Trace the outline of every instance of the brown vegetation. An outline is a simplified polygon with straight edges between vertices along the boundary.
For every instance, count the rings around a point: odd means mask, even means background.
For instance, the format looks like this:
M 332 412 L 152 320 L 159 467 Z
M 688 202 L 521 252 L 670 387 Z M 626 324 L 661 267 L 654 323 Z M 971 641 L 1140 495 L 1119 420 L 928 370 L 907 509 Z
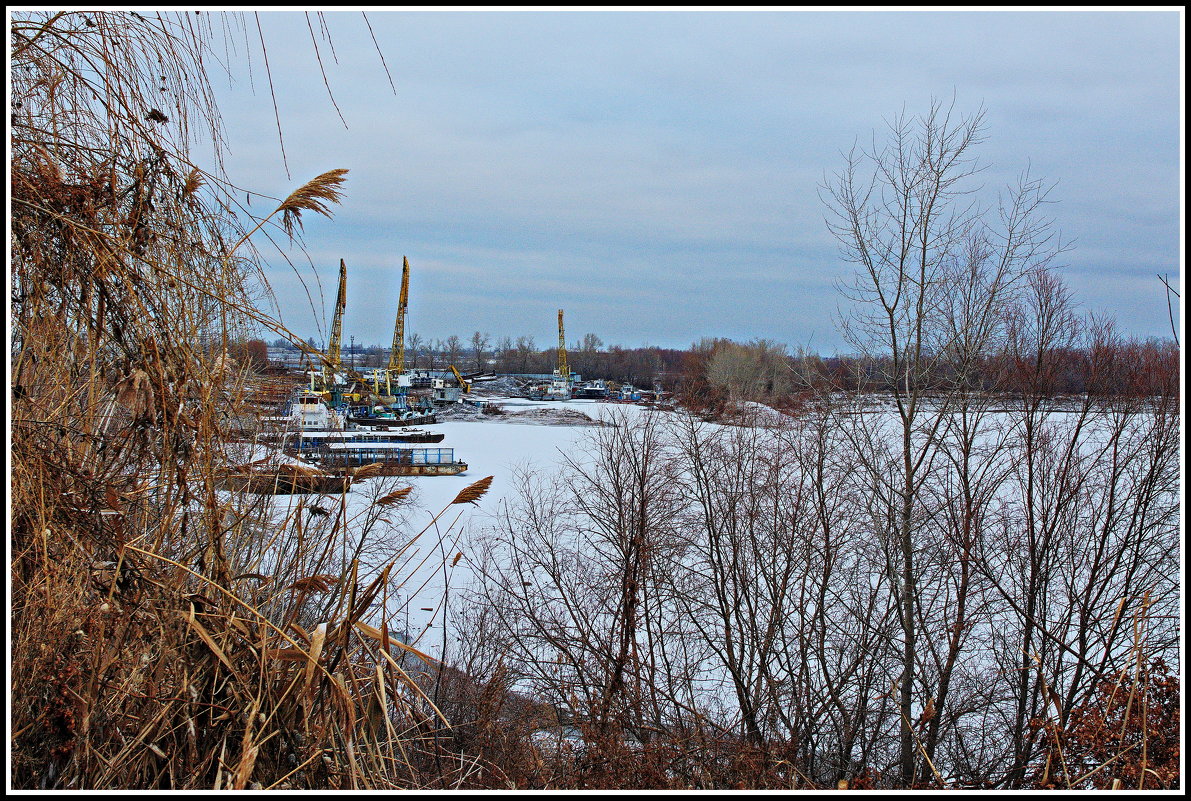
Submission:
M 328 214 L 344 174 L 335 170 L 301 187 L 263 219 L 246 218 L 231 201 L 230 184 L 188 162 L 187 147 L 198 138 L 220 139 L 203 66 L 211 60 L 207 15 L 97 12 L 20 12 L 12 15 L 12 195 L 11 664 L 11 783 L 21 789 L 348 788 L 421 786 L 427 780 L 419 765 L 443 720 L 422 688 L 430 664 L 389 632 L 386 603 L 401 581 L 400 540 L 378 547 L 368 535 L 402 529 L 400 489 L 373 478 L 378 503 L 352 518 L 336 496 L 275 509 L 271 497 L 219 492 L 220 477 L 237 463 L 230 421 L 244 415 L 245 368 L 261 356 L 257 343 L 235 346 L 261 325 L 285 336 L 285 329 L 256 310 L 256 299 L 266 289 L 248 237 L 277 220 L 291 232 L 305 210 Z M 458 766 L 435 770 L 435 782 L 453 782 L 468 769 Z

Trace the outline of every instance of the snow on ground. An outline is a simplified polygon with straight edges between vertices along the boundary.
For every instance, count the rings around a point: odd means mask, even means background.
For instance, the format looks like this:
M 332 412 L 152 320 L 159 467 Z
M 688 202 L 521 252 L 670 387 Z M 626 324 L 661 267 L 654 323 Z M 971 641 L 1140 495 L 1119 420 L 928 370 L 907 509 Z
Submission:
M 494 476 L 490 490 L 477 504 L 456 506 L 440 520 L 440 526 L 454 519 L 456 510 L 464 509 L 458 525 L 443 544 L 429 531 L 417 544 L 426 555 L 436 551 L 406 586 L 419 588 L 409 605 L 409 632 L 419 638 L 418 645 L 434 654 L 442 652 L 442 607 L 448 592 L 468 585 L 473 577 L 466 552 L 455 566 L 450 564 L 462 549 L 456 544 L 466 538 L 458 535 L 472 525 L 482 526 L 486 519 L 499 513 L 504 503 L 515 499 L 514 473 L 521 467 L 532 467 L 548 471 L 561 469 L 566 453 L 582 459 L 586 436 L 592 432 L 593 422 L 606 417 L 612 408 L 639 408 L 635 407 L 615 407 L 592 400 L 538 401 L 516 398 L 492 399 L 504 408 L 506 415 L 483 416 L 476 421 L 448 421 L 433 425 L 433 430 L 447 435 L 436 447 L 454 447 L 455 457 L 469 464 L 466 473 L 456 476 L 412 477 L 407 479 L 418 491 L 417 509 L 410 513 L 410 529 L 417 531 L 453 500 L 462 489 L 487 476 Z
M 488 475 L 494 477 L 490 490 L 478 503 L 451 506 L 435 525 L 422 534 L 403 560 L 407 566 L 402 589 L 408 596 L 403 609 L 390 620 L 391 628 L 408 630 L 416 639 L 418 647 L 433 654 L 442 653 L 443 607 L 450 594 L 470 584 L 473 575 L 468 556 L 461 544 L 470 528 L 484 526 L 505 504 L 516 499 L 515 474 L 519 468 L 532 467 L 547 473 L 561 469 L 566 454 L 583 461 L 587 438 L 603 420 L 616 413 L 646 414 L 646 408 L 627 404 L 608 404 L 593 400 L 535 401 L 519 398 L 492 397 L 485 399 L 502 407 L 504 415 L 482 415 L 473 405 L 452 410 L 430 429 L 446 434 L 443 442 L 425 447 L 454 448 L 455 458 L 469 464 L 466 472 L 457 476 L 406 477 L 398 480 L 415 488 L 412 505 L 404 510 L 408 523 L 389 535 L 402 541 L 422 530 L 465 488 Z M 375 479 L 356 483 L 345 497 L 349 520 L 374 501 Z M 894 419 L 886 398 L 868 397 L 860 411 Z M 750 404 L 748 411 L 757 412 L 760 422 L 776 422 L 785 416 L 759 404 Z M 289 509 L 302 496 L 276 496 L 277 510 Z M 256 459 L 263 455 L 258 447 L 252 454 Z
M 463 475 L 406 477 L 397 480 L 414 487 L 413 504 L 404 510 L 408 524 L 389 533 L 400 542 L 426 529 L 402 556 L 403 608 L 392 607 L 391 628 L 407 630 L 416 640 L 418 647 L 433 654 L 441 653 L 443 629 L 442 611 L 449 592 L 469 585 L 473 575 L 466 553 L 453 565 L 469 527 L 479 526 L 517 496 L 513 477 L 518 468 L 530 467 L 547 471 L 560 469 L 567 453 L 582 459 L 585 437 L 614 409 L 645 411 L 637 407 L 605 404 L 594 400 L 532 401 L 521 398 L 491 398 L 506 412 L 501 415 L 462 414 L 458 417 L 443 415 L 429 430 L 447 435 L 441 443 L 409 447 L 453 448 L 455 459 L 468 463 Z M 357 481 L 343 498 L 350 520 L 373 503 L 377 481 L 393 482 L 392 478 Z M 448 507 L 463 489 L 488 476 L 494 477 L 489 491 L 477 503 L 450 506 L 433 526 L 434 517 Z M 280 514 L 293 507 L 302 496 L 275 496 L 275 508 Z M 251 449 L 251 458 L 260 458 L 269 450 L 258 446 Z
M 597 401 L 532 401 L 514 399 L 504 403 L 506 415 L 481 416 L 475 421 L 447 421 L 436 424 L 429 430 L 446 435 L 442 442 L 429 447 L 455 448 L 455 458 L 468 463 L 468 471 L 458 476 L 412 477 L 408 479 L 418 490 L 427 519 L 449 502 L 465 487 L 484 477 L 495 476 L 491 490 L 479 504 L 480 509 L 495 510 L 495 502 L 506 497 L 512 488 L 509 478 L 516 465 L 530 463 L 544 467 L 561 464 L 562 453 L 572 452 L 581 445 L 582 439 L 601 412 Z M 568 413 L 583 413 L 584 418 L 570 417 Z M 547 414 L 555 410 L 564 414 Z

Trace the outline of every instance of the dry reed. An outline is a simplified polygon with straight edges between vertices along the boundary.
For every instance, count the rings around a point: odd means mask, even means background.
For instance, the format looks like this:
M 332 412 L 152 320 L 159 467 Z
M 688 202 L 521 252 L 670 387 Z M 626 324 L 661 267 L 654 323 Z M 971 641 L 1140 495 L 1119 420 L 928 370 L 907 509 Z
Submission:
M 302 501 L 280 516 L 273 497 L 222 492 L 239 420 L 248 416 L 247 369 L 228 357 L 226 348 L 261 326 L 291 337 L 284 326 L 258 310 L 268 290 L 248 237 L 278 216 L 289 234 L 307 210 L 330 216 L 346 171 L 333 169 L 296 190 L 264 219 L 245 218 L 231 183 L 190 163 L 187 150 L 198 140 L 223 141 L 205 70 L 218 16 L 101 11 L 33 12 L 12 14 L 11 260 L 12 288 L 11 564 L 11 784 L 18 789 L 405 788 L 456 780 L 465 765 L 425 771 L 436 757 L 443 718 L 423 689 L 430 659 L 390 632 L 387 603 L 405 576 L 392 565 L 377 565 L 367 533 L 384 522 L 373 514 L 348 518 L 341 496 Z M 405 496 L 389 486 L 385 514 L 401 510 Z

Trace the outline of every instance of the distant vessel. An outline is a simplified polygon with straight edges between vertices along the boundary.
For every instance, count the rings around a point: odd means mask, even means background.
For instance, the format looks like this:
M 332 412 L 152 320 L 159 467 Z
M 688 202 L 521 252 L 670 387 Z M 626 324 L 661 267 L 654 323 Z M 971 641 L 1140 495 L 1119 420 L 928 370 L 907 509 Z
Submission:
M 324 473 L 304 465 L 284 464 L 265 467 L 253 464 L 236 467 L 219 476 L 218 485 L 223 489 L 236 492 L 259 494 L 336 494 L 348 491 L 352 480 L 350 475 L 333 475 Z
M 320 394 L 312 391 L 304 390 L 298 392 L 283 405 L 278 415 L 265 416 L 260 419 L 265 426 L 274 430 L 299 431 L 342 431 L 345 427 L 346 421 L 343 415 L 329 407 Z
M 417 428 L 397 428 L 381 427 L 343 430 L 317 431 L 284 431 L 266 432 L 258 435 L 257 440 L 275 444 L 285 453 L 298 456 L 317 452 L 324 445 L 331 442 L 364 444 L 369 443 L 440 443 L 446 436 L 442 433 L 435 433 Z
M 399 411 L 379 410 L 374 408 L 370 410 L 356 410 L 347 416 L 347 422 L 358 426 L 381 427 L 430 425 L 437 423 L 437 417 L 433 414 L 409 410 Z
M 604 399 L 608 397 L 611 391 L 606 382 L 602 379 L 596 379 L 576 386 L 573 391 L 573 397 L 577 399 Z
M 555 369 L 552 379 L 547 383 L 532 385 L 527 392 L 527 397 L 532 400 L 568 400 L 572 398 L 571 376 L 568 374 Z
M 631 384 L 626 384 L 621 385 L 618 391 L 612 394 L 612 398 L 627 401 L 637 401 L 642 399 L 642 391 Z
M 318 452 L 310 457 L 325 471 L 336 474 L 346 474 L 365 465 L 380 465 L 375 475 L 396 476 L 420 476 L 457 475 L 466 471 L 468 463 L 454 459 L 454 448 L 408 448 L 396 443 L 358 443 L 329 441 L 319 448 Z

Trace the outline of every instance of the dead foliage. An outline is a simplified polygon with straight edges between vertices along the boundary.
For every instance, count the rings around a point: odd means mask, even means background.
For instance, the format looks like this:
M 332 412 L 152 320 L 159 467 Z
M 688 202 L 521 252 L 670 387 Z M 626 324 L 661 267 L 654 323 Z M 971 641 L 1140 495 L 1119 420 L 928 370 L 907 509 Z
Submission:
M 429 659 L 392 635 L 382 609 L 401 577 L 363 548 L 373 518 L 349 520 L 341 510 L 321 516 L 276 515 L 271 498 L 220 491 L 235 420 L 246 413 L 245 369 L 227 354 L 260 325 L 287 336 L 284 327 L 256 311 L 268 289 L 248 238 L 266 225 L 293 232 L 303 210 L 326 214 L 339 199 L 344 170 L 333 170 L 302 186 L 263 219 L 246 215 L 232 199 L 241 190 L 190 163 L 186 154 L 195 142 L 222 143 L 205 71 L 211 38 L 229 18 L 188 13 L 32 12 L 11 15 L 11 385 L 11 785 L 23 789 L 398 788 L 426 784 L 414 764 L 445 722 L 418 683 Z M 456 765 L 436 773 L 436 780 L 466 771 Z

